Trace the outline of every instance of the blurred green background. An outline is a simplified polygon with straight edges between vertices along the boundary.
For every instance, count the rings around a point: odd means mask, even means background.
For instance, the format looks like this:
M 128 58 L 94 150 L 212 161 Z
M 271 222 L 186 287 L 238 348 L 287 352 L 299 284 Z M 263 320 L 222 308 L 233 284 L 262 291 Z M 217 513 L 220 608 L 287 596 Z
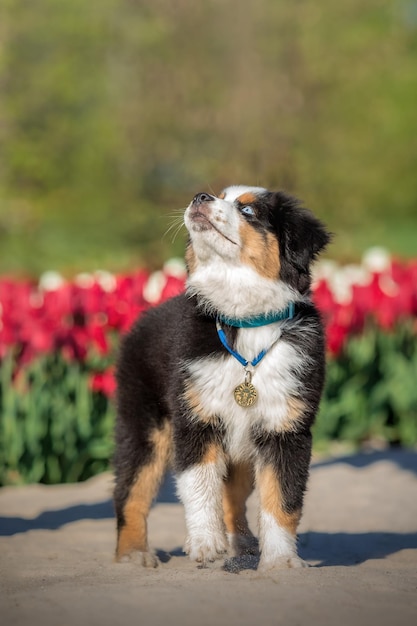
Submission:
M 158 268 L 167 257 L 183 254 L 184 234 L 163 236 L 180 208 L 184 208 L 197 190 L 219 190 L 230 183 L 256 184 L 293 191 L 338 234 L 329 254 L 342 260 L 355 260 L 366 247 L 379 244 L 404 257 L 417 255 L 417 0 L 284 0 L 175 0 L 2 0 L 0 13 L 0 272 L 22 275 L 57 269 L 67 274 L 99 267 L 117 271 L 140 265 Z

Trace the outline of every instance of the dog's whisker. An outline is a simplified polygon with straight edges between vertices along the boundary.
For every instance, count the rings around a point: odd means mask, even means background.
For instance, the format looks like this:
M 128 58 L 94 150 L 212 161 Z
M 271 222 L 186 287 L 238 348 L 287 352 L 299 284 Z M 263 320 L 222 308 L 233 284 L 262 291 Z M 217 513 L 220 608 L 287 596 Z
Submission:
M 183 218 L 184 214 L 183 212 L 177 212 L 179 213 L 174 213 L 166 214 L 162 216 L 158 216 L 161 218 L 161 217 L 165 220 L 171 220 L 181 218 Z
M 179 223 L 183 223 L 183 216 L 181 215 L 177 215 L 179 216 L 171 216 L 171 218 L 170 218 L 172 223 L 170 227 L 172 227 L 172 225 L 175 225 Z
M 176 221 L 170 225 L 165 231 L 163 236 L 165 237 L 172 231 L 180 226 L 182 226 L 182 222 Z
M 180 231 L 184 225 L 183 219 L 182 216 L 180 217 L 176 217 L 173 222 L 167 229 L 164 233 L 162 238 L 164 238 L 170 234 L 170 232 L 173 236 L 171 240 L 172 244 L 175 240 L 175 239 Z
M 185 226 L 183 222 L 179 224 L 174 232 L 172 237 L 171 239 L 171 243 L 174 243 L 178 235 L 183 227 L 184 226 Z
M 213 194 L 211 195 L 217 196 L 216 192 L 213 189 L 210 183 L 207 183 L 207 186 L 210 191 Z
M 165 219 L 169 219 L 173 217 L 176 217 L 183 216 L 185 212 L 186 208 L 187 207 L 181 208 L 173 209 L 158 216 L 161 218 Z

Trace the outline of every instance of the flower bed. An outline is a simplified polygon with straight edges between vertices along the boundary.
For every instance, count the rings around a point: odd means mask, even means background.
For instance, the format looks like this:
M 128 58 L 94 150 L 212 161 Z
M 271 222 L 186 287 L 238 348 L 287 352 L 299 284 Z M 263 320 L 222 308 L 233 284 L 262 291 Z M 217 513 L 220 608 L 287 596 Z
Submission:
M 111 400 L 114 390 L 113 368 L 115 351 L 119 337 L 145 309 L 181 292 L 184 287 L 185 273 L 181 262 L 171 260 L 161 271 L 151 274 L 141 271 L 127 275 L 114 276 L 106 272 L 78 276 L 71 282 L 54 273 L 46 273 L 37 283 L 0 278 L 0 483 L 73 481 L 83 479 L 107 467 L 112 449 L 113 408 Z M 365 255 L 361 265 L 341 267 L 328 261 L 317 265 L 314 286 L 314 298 L 325 319 L 329 357 L 328 381 L 315 431 L 317 441 L 340 438 L 348 439 L 357 444 L 370 438 L 413 445 L 417 440 L 417 352 L 415 345 L 417 306 L 417 261 L 401 262 L 391 259 L 384 251 L 374 250 Z

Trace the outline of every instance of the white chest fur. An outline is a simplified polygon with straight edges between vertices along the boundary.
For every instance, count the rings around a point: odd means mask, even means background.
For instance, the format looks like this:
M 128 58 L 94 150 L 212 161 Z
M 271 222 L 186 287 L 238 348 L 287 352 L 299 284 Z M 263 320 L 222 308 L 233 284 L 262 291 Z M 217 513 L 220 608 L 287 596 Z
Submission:
M 291 345 L 280 338 L 281 332 L 280 323 L 264 327 L 239 330 L 236 345 L 237 351 L 249 361 L 253 359 L 265 348 L 272 347 L 256 367 L 252 369 L 252 382 L 258 393 L 257 402 L 249 407 L 240 407 L 234 399 L 234 389 L 245 380 L 244 367 L 231 355 L 201 359 L 188 363 L 187 370 L 193 387 L 199 395 L 200 403 L 205 415 L 213 416 L 220 420 L 225 429 L 225 440 L 226 450 L 234 460 L 245 458 L 253 452 L 249 434 L 252 427 L 257 424 L 267 431 L 282 431 L 288 425 L 289 400 L 298 392 L 299 384 L 296 372 L 303 364 L 303 356 Z

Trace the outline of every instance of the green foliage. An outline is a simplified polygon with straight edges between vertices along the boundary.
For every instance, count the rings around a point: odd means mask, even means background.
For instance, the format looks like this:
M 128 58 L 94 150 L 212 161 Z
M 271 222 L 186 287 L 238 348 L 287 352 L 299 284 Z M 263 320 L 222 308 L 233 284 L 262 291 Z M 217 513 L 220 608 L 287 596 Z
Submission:
M 17 378 L 12 379 L 13 361 L 11 356 L 3 361 L 0 368 L 0 484 L 16 484 L 28 482 L 54 483 L 80 481 L 109 468 L 113 445 L 114 406 L 103 394 L 89 390 L 87 367 L 76 363 L 70 363 L 57 355 L 38 359 L 19 371 Z M 314 428 L 314 440 L 316 448 L 320 449 L 335 441 L 346 442 L 352 447 L 359 447 L 366 442 L 380 442 L 410 446 L 417 445 L 417 348 L 413 326 L 404 324 L 389 334 L 370 327 L 363 336 L 351 339 L 340 356 L 329 361 L 327 383 L 318 419 Z
M 195 191 L 237 182 L 285 188 L 296 193 L 339 233 L 336 254 L 350 257 L 374 243 L 411 256 L 417 251 L 412 234 L 416 228 L 415 139 L 417 135 L 416 22 L 410 0 L 374 0 L 278 2 L 271 0 L 253 2 L 201 0 L 191 6 L 186 0 L 144 0 L 138 4 L 125 0 L 3 0 L 0 18 L 0 245 L 3 253 L 1 270 L 24 270 L 35 272 L 51 268 L 88 270 L 100 266 L 115 270 L 143 260 L 159 268 L 163 260 L 180 252 L 184 241 L 174 244 L 162 236 L 170 224 L 165 214 L 187 204 Z
M 5 359 L 0 368 L 0 484 L 14 484 L 38 482 L 47 483 L 74 482 L 83 480 L 108 468 L 112 450 L 113 411 L 109 400 L 101 394 L 91 392 L 88 383 L 88 374 L 82 365 L 68 362 L 59 355 L 41 358 L 19 370 L 17 378 L 13 380 L 13 360 L 11 356 Z
M 337 440 L 349 441 L 357 446 L 365 442 L 380 441 L 392 444 L 413 445 L 417 444 L 417 348 L 415 330 L 411 323 L 398 326 L 394 332 L 386 333 L 371 326 L 362 336 L 351 339 L 340 356 L 329 363 L 325 391 L 314 432 L 316 441 Z

